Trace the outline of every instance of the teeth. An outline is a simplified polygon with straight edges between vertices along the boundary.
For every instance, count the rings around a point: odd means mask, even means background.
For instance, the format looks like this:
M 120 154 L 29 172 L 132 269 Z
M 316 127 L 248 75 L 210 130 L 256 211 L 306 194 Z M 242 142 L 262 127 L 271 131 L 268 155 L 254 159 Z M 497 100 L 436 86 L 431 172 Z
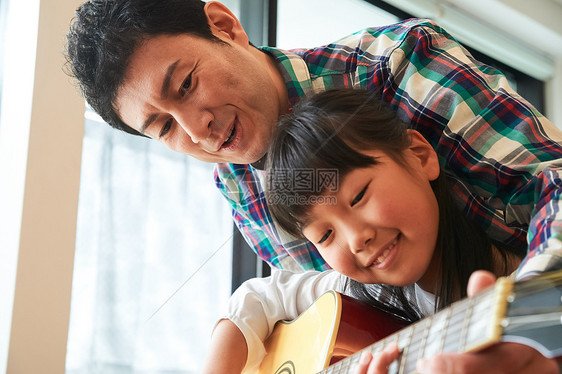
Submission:
M 390 251 L 390 249 L 388 249 L 384 251 L 382 255 L 377 258 L 375 262 L 378 264 L 382 263 Z
M 225 142 L 225 143 L 229 143 L 230 142 L 234 132 L 234 127 L 233 127 L 230 134 Z
M 383 262 L 386 258 L 392 249 L 396 244 L 397 243 L 397 239 L 393 241 L 389 246 L 374 262 L 375 265 L 377 265 Z

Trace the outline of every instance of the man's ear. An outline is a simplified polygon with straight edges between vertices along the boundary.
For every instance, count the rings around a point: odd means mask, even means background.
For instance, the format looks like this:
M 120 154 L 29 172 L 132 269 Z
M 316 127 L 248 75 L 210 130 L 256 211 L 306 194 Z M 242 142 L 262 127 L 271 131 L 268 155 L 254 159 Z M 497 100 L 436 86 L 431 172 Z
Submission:
M 213 34 L 223 40 L 229 39 L 225 41 L 232 41 L 245 47 L 249 46 L 248 37 L 239 21 L 233 13 L 223 4 L 215 1 L 210 1 L 205 4 L 204 9 L 207 19 L 209 25 Z
M 409 129 L 407 131 L 411 141 L 409 149 L 416 158 L 430 181 L 436 180 L 440 173 L 440 168 L 438 158 L 436 152 L 426 139 L 417 131 Z

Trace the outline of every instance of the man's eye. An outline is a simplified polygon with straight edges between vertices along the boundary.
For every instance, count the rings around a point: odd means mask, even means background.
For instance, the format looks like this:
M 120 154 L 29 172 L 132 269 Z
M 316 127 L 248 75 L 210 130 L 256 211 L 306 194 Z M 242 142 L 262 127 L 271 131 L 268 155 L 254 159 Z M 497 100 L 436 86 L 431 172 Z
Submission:
M 332 230 L 328 230 L 323 236 L 318 243 L 318 244 L 322 244 L 324 242 L 329 238 L 332 233 Z
M 180 96 L 184 96 L 190 88 L 191 86 L 191 74 L 189 74 L 184 81 L 180 87 L 179 92 Z
M 171 118 L 167 120 L 161 130 L 159 136 L 160 138 L 164 136 L 168 133 L 171 128 L 173 122 L 173 118 Z
M 368 185 L 364 187 L 359 194 L 355 197 L 351 203 L 351 205 L 352 207 L 361 201 L 367 189 Z

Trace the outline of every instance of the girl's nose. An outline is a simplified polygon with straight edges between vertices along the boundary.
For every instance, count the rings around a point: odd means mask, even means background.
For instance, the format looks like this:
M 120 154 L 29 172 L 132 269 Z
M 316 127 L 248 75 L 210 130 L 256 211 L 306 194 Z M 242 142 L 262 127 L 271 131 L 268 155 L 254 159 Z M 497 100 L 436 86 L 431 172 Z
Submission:
M 370 243 L 375 237 L 375 233 L 373 229 L 367 226 L 360 227 L 356 225 L 349 230 L 350 234 L 349 247 L 352 253 L 357 254 L 366 249 Z

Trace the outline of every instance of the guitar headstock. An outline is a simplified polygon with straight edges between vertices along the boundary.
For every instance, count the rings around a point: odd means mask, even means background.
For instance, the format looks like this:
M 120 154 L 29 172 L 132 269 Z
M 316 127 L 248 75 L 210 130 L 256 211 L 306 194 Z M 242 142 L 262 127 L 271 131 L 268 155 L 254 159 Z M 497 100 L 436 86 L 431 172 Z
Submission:
M 542 275 L 532 279 L 514 283 L 512 291 L 507 298 L 507 310 L 505 316 L 501 321 L 502 333 L 502 341 L 516 342 L 531 346 L 545 356 L 550 358 L 562 356 L 562 269 Z

